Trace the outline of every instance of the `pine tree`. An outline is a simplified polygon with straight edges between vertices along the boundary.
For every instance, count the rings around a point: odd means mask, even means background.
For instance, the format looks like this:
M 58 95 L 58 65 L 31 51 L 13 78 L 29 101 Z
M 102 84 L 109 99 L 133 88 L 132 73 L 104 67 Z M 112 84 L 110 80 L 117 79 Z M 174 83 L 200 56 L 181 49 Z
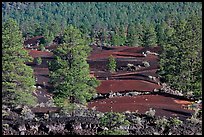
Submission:
M 111 72 L 115 72 L 117 66 L 115 58 L 111 55 L 108 59 L 108 70 Z
M 157 41 L 157 37 L 155 29 L 153 25 L 151 24 L 147 25 L 146 24 L 146 28 L 143 40 L 143 44 L 145 44 L 143 46 L 151 47 L 152 46 L 156 46 Z
M 120 46 L 125 44 L 126 40 L 126 36 L 124 28 L 121 26 L 121 28 L 116 27 L 114 35 L 113 33 L 112 36 L 111 41 L 112 45 L 116 46 Z
M 162 75 L 166 82 L 168 82 L 172 87 L 173 88 L 182 91 L 186 95 L 190 93 L 194 95 L 195 96 L 200 97 L 202 92 L 201 88 L 202 70 L 202 66 L 201 68 L 202 60 L 201 54 L 202 50 L 202 35 L 201 31 L 202 29 L 202 25 L 201 18 L 197 16 L 193 15 L 187 20 L 180 20 L 176 23 L 174 23 L 172 27 L 174 28 L 171 34 L 171 35 L 166 42 L 167 43 L 162 46 L 163 48 L 163 53 L 161 54 L 160 65 L 160 74 Z
M 112 34 L 111 42 L 113 46 L 120 46 L 121 44 L 121 40 L 120 39 L 121 37 L 117 34 Z
M 143 30 L 142 25 L 137 23 L 138 24 L 133 24 L 131 23 L 128 28 L 128 32 L 127 36 L 126 43 L 128 46 L 139 46 L 143 45 L 142 42 Z
M 168 26 L 167 23 L 163 22 L 162 23 L 157 25 L 156 27 L 157 37 L 157 43 L 160 47 L 161 46 L 165 44 L 165 41 L 166 37 L 165 32 Z
M 36 90 L 35 89 L 34 87 L 35 83 L 33 72 L 32 68 L 31 68 L 24 63 L 27 62 L 32 61 L 32 60 L 31 56 L 30 58 L 27 51 L 23 49 L 23 44 L 22 35 L 17 24 L 14 20 L 10 19 L 8 21 L 3 24 L 2 31 L 2 51 L 3 55 L 2 60 L 2 92 L 3 104 L 18 105 L 20 104 L 25 105 L 35 105 L 36 101 L 36 98 L 32 95 L 32 91 Z
M 59 106 L 63 107 L 67 107 L 69 104 L 76 103 L 86 104 L 87 101 L 90 100 L 95 93 L 95 87 L 99 84 L 96 80 L 95 78 L 91 78 L 90 75 L 89 66 L 86 60 L 90 52 L 90 48 L 87 44 L 80 31 L 76 28 L 72 26 L 70 26 L 64 31 L 63 40 L 63 44 L 58 47 L 54 52 L 54 55 L 56 59 L 50 64 L 51 75 L 50 76 L 51 81 L 49 81 L 53 84 L 54 88 L 53 92 L 55 95 L 54 100 L 55 98 L 55 103 Z

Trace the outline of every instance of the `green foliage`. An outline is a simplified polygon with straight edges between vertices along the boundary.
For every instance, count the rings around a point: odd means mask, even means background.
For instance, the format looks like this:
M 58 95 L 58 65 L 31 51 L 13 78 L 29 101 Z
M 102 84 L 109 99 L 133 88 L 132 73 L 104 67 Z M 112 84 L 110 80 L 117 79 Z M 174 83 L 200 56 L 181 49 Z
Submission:
M 179 118 L 174 118 L 176 117 L 172 118 L 171 117 L 170 122 L 171 124 L 176 127 L 183 124 L 183 121 L 179 120 Z
M 146 27 L 143 40 L 143 46 L 149 47 L 154 46 L 158 45 L 157 44 L 157 37 L 155 29 L 153 25 L 152 24 L 150 25 L 146 25 Z
M 139 22 L 139 23 L 152 21 L 152 23 L 160 23 L 165 20 L 170 24 L 171 23 L 171 19 L 175 19 L 179 18 L 183 19 L 189 17 L 187 16 L 193 12 L 199 15 L 202 15 L 202 4 L 198 2 L 164 2 L 166 3 L 158 2 L 120 2 L 122 3 L 114 2 L 104 2 L 100 3 L 96 2 L 59 2 L 61 3 L 53 2 L 37 2 L 33 3 L 27 2 L 2 2 L 2 20 L 4 21 L 8 19 L 9 17 L 17 20 L 24 32 L 34 33 L 36 28 L 43 25 L 45 29 L 51 30 L 55 36 L 57 31 L 64 28 L 67 24 L 71 24 L 79 28 L 83 28 L 82 30 L 85 32 L 92 29 L 93 26 L 94 30 L 99 30 L 102 28 L 106 28 L 110 30 L 120 26 L 125 26 L 131 22 L 135 23 Z M 42 28 L 35 32 L 42 33 Z M 164 16 L 168 15 L 169 19 Z M 48 28 L 44 26 L 50 26 Z
M 126 43 L 128 46 L 139 46 L 143 45 L 143 34 L 144 36 L 143 32 L 144 34 L 143 30 L 143 26 L 142 25 L 137 23 L 138 24 L 130 24 L 128 28 L 128 32 L 127 36 Z
M 114 46 L 120 46 L 125 44 L 126 40 L 125 28 L 122 26 L 121 27 L 120 25 L 119 30 L 117 26 L 114 33 L 112 33 L 111 44 Z
M 84 34 L 88 35 L 95 40 L 99 41 L 102 43 L 108 43 L 114 45 L 122 45 L 126 44 L 130 46 L 136 46 L 140 45 L 149 46 L 154 46 L 158 39 L 158 45 L 163 41 L 160 38 L 164 36 L 161 29 L 161 34 L 156 35 L 160 37 L 155 40 L 155 35 L 154 28 L 149 26 L 153 25 L 152 24 L 157 25 L 166 22 L 167 26 L 171 27 L 174 22 L 180 19 L 187 19 L 190 14 L 194 13 L 199 16 L 202 16 L 202 4 L 198 2 L 168 2 L 164 3 L 158 2 L 130 2 L 126 3 L 122 2 L 104 2 L 100 3 L 96 2 L 59 2 L 37 2 L 33 3 L 25 2 L 2 2 L 2 21 L 4 22 L 9 18 L 13 18 L 19 23 L 24 36 L 28 35 L 33 36 L 41 35 L 45 36 L 45 41 L 41 44 L 50 44 L 55 36 L 62 34 L 62 32 L 69 23 L 79 28 Z M 151 24 L 149 25 L 145 26 L 144 23 Z M 112 31 L 114 33 L 111 35 Z
M 107 67 L 108 65 L 108 70 L 111 72 L 115 72 L 117 66 L 115 58 L 111 55 L 108 59 L 108 63 Z
M 195 124 L 202 123 L 202 110 L 198 108 L 199 109 L 195 109 L 195 111 L 193 115 L 189 118 L 187 120 L 190 122 Z
M 36 59 L 37 65 L 39 65 L 43 62 L 42 61 L 41 57 L 37 57 Z
M 121 37 L 117 34 L 113 34 L 111 41 L 112 45 L 116 46 L 120 46 L 121 42 Z
M 42 44 L 40 44 L 39 47 L 40 50 L 43 51 L 45 50 L 45 46 Z
M 165 82 L 169 83 L 172 88 L 182 91 L 185 95 L 192 92 L 195 97 L 201 97 L 202 89 L 201 90 L 202 84 L 201 80 L 202 78 L 202 55 L 201 57 L 202 49 L 202 32 L 201 34 L 202 27 L 202 23 L 201 18 L 195 15 L 191 15 L 188 20 L 180 20 L 176 22 L 173 23 L 171 27 L 171 36 L 169 37 L 165 40 L 165 44 L 162 45 L 163 51 L 161 55 L 160 56 L 160 74 L 165 80 Z
M 156 28 L 155 28 L 157 35 L 157 44 L 160 46 L 165 44 L 166 42 L 167 44 L 167 40 L 169 40 L 167 38 L 171 36 L 170 32 L 171 34 L 170 28 L 166 22 L 164 20 L 161 24 L 157 24 Z
M 125 126 L 129 126 L 130 124 L 131 123 L 127 120 L 126 119 L 125 115 L 122 114 L 117 112 L 108 112 L 106 113 L 105 113 L 103 117 L 100 118 L 100 125 L 106 127 L 108 127 L 110 129 L 118 127 L 123 125 Z
M 43 27 L 38 26 L 35 30 L 34 35 L 35 36 L 42 36 L 44 34 L 45 30 L 45 28 Z
M 29 105 L 35 105 L 36 101 L 36 97 L 32 96 L 32 91 L 34 91 L 34 88 L 35 82 L 32 68 L 24 64 L 27 62 L 34 60 L 29 56 L 27 51 L 23 49 L 23 45 L 22 34 L 19 29 L 17 24 L 14 20 L 10 19 L 8 21 L 3 24 L 2 31 L 2 51 L 3 55 L 2 60 L 2 92 L 3 104 L 20 105 L 18 104 Z
M 162 128 L 164 130 L 165 127 L 169 127 L 170 125 L 168 119 L 167 120 L 165 116 L 161 118 L 160 118 L 155 121 L 156 126 Z
M 128 132 L 123 130 L 119 130 L 115 129 L 116 130 L 105 130 L 98 133 L 98 135 L 129 135 L 129 133 Z
M 50 82 L 54 85 L 54 89 L 53 93 L 55 94 L 54 100 L 55 98 L 55 103 L 59 106 L 63 106 L 66 104 L 73 103 L 77 103 L 86 104 L 87 101 L 90 100 L 95 93 L 95 89 L 98 85 L 99 84 L 95 78 L 90 78 L 89 66 L 86 60 L 90 51 L 91 51 L 89 46 L 88 46 L 81 33 L 78 29 L 70 25 L 64 32 L 63 37 L 63 44 L 59 46 L 56 50 L 53 51 L 55 58 L 50 64 L 49 69 L 50 67 Z

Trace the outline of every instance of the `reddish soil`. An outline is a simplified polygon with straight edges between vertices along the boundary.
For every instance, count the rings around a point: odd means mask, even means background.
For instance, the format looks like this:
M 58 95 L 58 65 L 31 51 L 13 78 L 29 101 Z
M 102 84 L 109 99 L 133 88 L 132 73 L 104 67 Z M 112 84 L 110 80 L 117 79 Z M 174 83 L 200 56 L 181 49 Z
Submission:
M 120 92 L 136 90 L 137 91 L 148 91 L 150 92 L 154 90 L 154 89 L 158 89 L 162 87 L 158 85 L 157 84 L 141 80 L 102 80 L 101 83 L 102 84 L 98 87 L 97 88 L 98 93 L 109 93 L 110 91 L 115 92 Z
M 142 67 L 140 71 L 132 72 L 124 72 L 113 74 L 112 76 L 116 77 L 117 76 L 125 76 L 130 75 L 141 74 L 149 76 L 148 75 L 154 76 L 158 76 L 156 74 L 156 71 L 159 69 L 156 69 L 144 70 Z
M 30 53 L 28 54 L 34 58 L 39 57 L 52 57 L 53 55 L 53 53 L 52 52 L 44 51 L 39 51 L 37 50 L 25 49 Z
M 44 48 L 51 50 L 52 50 L 57 48 L 57 44 L 52 44 L 54 45 L 47 46 Z
M 156 77 L 158 77 L 156 73 L 159 67 L 158 60 L 158 56 L 152 55 L 143 56 L 142 52 L 148 51 L 159 53 L 161 49 L 157 47 L 152 48 L 134 47 L 125 47 L 112 47 L 102 48 L 94 47 L 92 52 L 88 59 L 88 64 L 89 62 L 91 72 L 90 75 L 92 77 L 94 76 L 101 81 L 101 85 L 97 88 L 97 92 L 99 93 L 120 92 L 135 91 L 139 91 L 143 92 L 147 91 L 151 92 L 155 89 L 161 88 L 161 86 L 156 83 L 160 80 L 156 78 L 156 81 L 151 80 L 148 76 L 150 75 Z M 189 110 L 185 110 L 183 107 L 190 103 L 184 100 L 180 100 L 175 98 L 158 95 L 140 95 L 138 96 L 132 96 L 116 97 L 108 99 L 104 99 L 96 100 L 89 102 L 89 108 L 96 106 L 96 110 L 103 111 L 101 112 L 112 111 L 120 112 L 127 111 L 134 111 L 138 110 L 140 113 L 144 113 L 151 108 L 156 109 L 156 115 L 177 116 L 188 116 L 193 111 Z M 37 84 L 42 86 L 42 89 L 39 89 L 35 92 L 33 94 L 38 97 L 38 102 L 46 102 L 53 95 L 47 92 L 51 85 L 48 83 L 49 79 L 48 75 L 49 73 L 47 60 L 48 61 L 52 60 L 53 53 L 44 51 L 28 50 L 30 55 L 35 58 L 41 56 L 43 61 L 41 65 L 35 65 L 35 63 L 30 63 L 31 67 L 34 69 L 34 73 L 37 78 Z M 114 73 L 107 72 L 107 60 L 110 55 L 116 56 L 117 66 L 126 66 L 128 62 L 136 66 L 141 65 L 140 69 L 133 72 L 131 72 L 120 70 Z M 151 67 L 146 67 L 142 66 L 142 61 L 148 61 Z M 54 49 L 56 45 L 49 47 L 45 48 Z M 45 86 L 43 86 L 43 82 L 45 82 Z
M 147 50 L 152 52 L 161 53 L 161 48 L 159 46 L 155 47 L 133 47 L 123 46 L 125 47 L 121 48 L 121 50 L 119 51 L 124 52 L 139 53 L 146 52 Z
M 47 68 L 45 68 L 33 67 L 34 71 L 34 74 L 37 75 L 49 75 L 49 69 Z
M 117 97 L 106 99 L 102 99 L 90 102 L 88 106 L 91 108 L 95 107 L 96 110 L 103 112 L 107 112 L 111 111 L 116 112 L 123 112 L 127 111 L 134 112 L 138 110 L 139 113 L 144 113 L 150 109 L 148 108 L 152 108 L 156 110 L 156 115 L 163 116 L 178 116 L 185 117 L 190 115 L 193 111 L 184 109 L 184 105 L 185 106 L 187 101 L 180 104 L 179 104 L 175 102 L 175 98 L 162 96 L 160 95 L 140 95 L 142 96 L 138 96 L 128 97 L 130 96 Z
M 33 91 L 33 95 L 37 97 L 39 103 L 44 102 L 44 103 L 48 101 L 53 95 L 47 91 L 49 90 L 49 89 L 52 85 L 48 83 L 49 79 L 49 72 L 48 65 L 47 61 L 50 61 L 52 58 L 53 54 L 52 52 L 44 51 L 39 51 L 27 49 L 25 49 L 29 51 L 29 55 L 33 57 L 34 58 L 41 57 L 42 59 L 42 63 L 39 65 L 36 64 L 35 61 L 27 63 L 25 64 L 31 65 L 32 69 L 33 67 L 35 78 L 37 79 L 36 83 L 38 89 L 34 92 Z M 40 87 L 39 89 L 38 87 L 39 85 Z
M 121 52 L 109 51 L 102 51 L 104 52 L 93 54 L 91 54 L 88 59 L 94 60 L 95 59 L 106 59 L 110 56 L 112 55 L 113 57 L 118 58 L 134 57 L 143 57 L 145 56 L 140 53 L 132 53 L 124 52 L 126 53 Z
M 24 41 L 24 45 L 31 44 L 36 44 L 39 39 L 44 38 L 43 36 L 37 36 L 35 37 L 34 37 Z

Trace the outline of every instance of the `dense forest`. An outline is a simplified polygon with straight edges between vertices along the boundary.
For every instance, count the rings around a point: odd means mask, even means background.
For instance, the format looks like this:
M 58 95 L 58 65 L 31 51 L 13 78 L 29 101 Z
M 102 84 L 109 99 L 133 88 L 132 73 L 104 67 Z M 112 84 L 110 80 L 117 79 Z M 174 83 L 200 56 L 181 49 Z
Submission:
M 149 46 L 154 45 L 161 44 L 159 35 L 157 30 L 159 26 L 158 25 L 167 23 L 169 25 L 171 24 L 172 20 L 177 21 L 181 19 L 186 19 L 191 13 L 201 16 L 202 8 L 202 4 L 197 2 L 127 2 L 72 2 L 2 2 L 2 18 L 3 22 L 9 18 L 15 19 L 20 26 L 24 37 L 29 36 L 34 36 L 41 35 L 45 36 L 46 40 L 46 44 L 50 43 L 54 38 L 56 36 L 63 32 L 67 25 L 71 24 L 77 27 L 94 41 L 104 44 L 114 45 L 145 46 Z

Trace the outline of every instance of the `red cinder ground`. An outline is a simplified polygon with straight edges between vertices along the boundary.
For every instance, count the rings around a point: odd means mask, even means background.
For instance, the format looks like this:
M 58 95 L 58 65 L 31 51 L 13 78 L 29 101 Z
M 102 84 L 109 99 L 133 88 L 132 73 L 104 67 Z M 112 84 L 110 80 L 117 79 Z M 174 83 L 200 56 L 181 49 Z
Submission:
M 133 96 L 131 97 L 127 96 L 110 98 L 106 99 L 102 99 L 90 102 L 88 106 L 89 106 L 90 109 L 93 108 L 99 111 L 104 112 L 111 112 L 109 111 L 118 112 L 123 112 L 127 111 L 134 112 L 138 110 L 139 113 L 144 113 L 149 110 L 149 108 L 155 109 L 156 111 L 156 115 L 163 116 L 179 116 L 186 117 L 190 115 L 193 111 L 191 110 L 184 109 L 185 105 L 192 103 L 188 101 L 187 101 L 184 103 L 177 103 L 178 101 L 179 100 L 171 97 L 167 97 L 159 95 L 141 95 L 139 96 Z
M 109 93 L 110 91 L 114 92 L 125 91 L 130 91 L 134 90 L 139 91 L 146 91 L 150 92 L 154 90 L 154 89 L 158 89 L 162 87 L 158 85 L 157 84 L 142 80 L 102 80 L 101 83 L 102 84 L 98 87 L 97 88 L 98 93 Z
M 115 92 L 119 92 L 138 91 L 142 92 L 149 91 L 149 92 L 162 87 L 158 84 L 159 80 L 158 75 L 156 72 L 159 68 L 159 56 L 149 54 L 145 57 L 142 53 L 148 51 L 159 53 L 162 51 L 159 47 L 143 48 L 145 47 L 109 47 L 103 48 L 94 46 L 93 50 L 87 60 L 90 65 L 90 76 L 96 78 L 101 81 L 101 85 L 96 88 L 98 93 L 109 93 L 110 91 Z M 104 112 L 112 111 L 116 112 L 133 111 L 137 110 L 141 113 L 145 113 L 150 108 L 156 109 L 156 115 L 164 116 L 177 116 L 186 117 L 190 115 L 193 111 L 184 109 L 184 107 L 190 103 L 190 101 L 177 99 L 169 96 L 157 95 L 139 95 L 137 96 L 132 96 L 116 97 L 105 99 L 94 100 L 89 102 L 88 107 L 91 108 L 95 107 L 96 110 Z M 33 58 L 42 57 L 42 64 L 38 65 L 34 62 L 26 63 L 34 69 L 34 74 L 37 79 L 36 84 L 42 88 L 36 90 L 33 94 L 38 98 L 38 102 L 47 102 L 53 95 L 47 91 L 53 86 L 49 84 L 49 75 L 48 62 L 46 61 L 51 61 L 53 58 L 53 53 L 46 51 L 39 51 L 27 49 L 29 51 L 29 55 L 33 57 Z M 140 69 L 132 72 L 128 71 L 119 70 L 111 74 L 107 69 L 108 57 L 112 54 L 116 59 L 118 67 L 125 66 L 129 63 L 133 64 L 136 66 L 141 65 Z M 148 61 L 150 65 L 149 67 L 142 66 L 142 61 Z M 58 46 L 54 45 L 50 47 L 45 48 L 53 50 Z M 152 76 L 156 77 L 156 82 L 148 77 Z M 34 111 L 38 111 L 37 107 Z
M 52 57 L 53 55 L 53 53 L 52 52 L 44 51 L 39 51 L 37 50 L 25 49 L 30 53 L 28 54 L 34 58 L 39 57 Z

